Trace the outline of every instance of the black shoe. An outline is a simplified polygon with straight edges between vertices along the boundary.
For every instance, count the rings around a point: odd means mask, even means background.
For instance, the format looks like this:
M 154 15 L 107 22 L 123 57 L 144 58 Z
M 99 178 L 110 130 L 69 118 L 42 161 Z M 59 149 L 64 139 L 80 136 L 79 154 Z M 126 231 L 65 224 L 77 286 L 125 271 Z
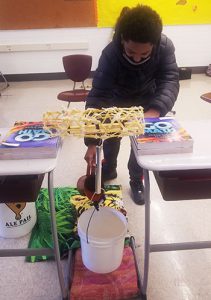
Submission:
M 112 169 L 111 171 L 106 170 L 106 171 L 102 169 L 102 178 L 103 182 L 111 180 L 117 178 L 117 173 L 116 169 Z
M 142 182 L 132 181 L 131 179 L 130 184 L 131 190 L 131 194 L 132 200 L 133 200 L 135 204 L 139 205 L 143 205 L 145 204 L 144 195 L 144 187 Z

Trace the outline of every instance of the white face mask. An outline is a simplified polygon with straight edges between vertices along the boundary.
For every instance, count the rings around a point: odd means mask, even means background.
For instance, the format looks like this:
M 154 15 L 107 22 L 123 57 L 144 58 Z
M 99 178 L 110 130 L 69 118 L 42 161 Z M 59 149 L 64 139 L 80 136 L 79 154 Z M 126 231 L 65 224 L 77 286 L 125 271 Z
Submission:
M 136 62 L 134 60 L 127 56 L 125 52 L 123 52 L 123 56 L 130 64 L 138 66 L 136 65 L 140 65 L 148 61 L 151 57 L 149 55 L 147 58 L 140 60 L 142 61 Z
M 148 61 L 151 57 L 152 56 L 148 56 L 148 57 L 143 59 L 138 62 L 136 62 L 128 56 L 127 55 L 124 51 L 123 53 L 123 57 L 132 65 L 136 66 L 141 65 Z

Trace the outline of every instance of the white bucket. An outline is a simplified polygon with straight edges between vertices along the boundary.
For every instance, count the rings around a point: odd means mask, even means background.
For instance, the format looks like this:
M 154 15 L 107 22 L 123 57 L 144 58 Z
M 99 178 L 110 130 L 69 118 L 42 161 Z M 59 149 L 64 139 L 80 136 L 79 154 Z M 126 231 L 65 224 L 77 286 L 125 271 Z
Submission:
M 36 202 L 19 202 L 17 203 L 1 203 L 0 206 L 0 237 L 9 238 L 18 238 L 23 236 L 29 233 L 33 228 L 36 222 L 37 218 L 35 203 Z
M 98 211 L 93 208 L 87 210 L 83 212 L 78 221 L 78 232 L 81 242 L 82 260 L 85 266 L 91 271 L 98 273 L 108 273 L 113 271 L 117 269 L 120 265 L 123 257 L 124 243 L 125 238 L 127 231 L 127 224 L 126 217 L 120 212 L 115 209 L 107 207 L 100 207 Z M 92 218 L 91 218 L 92 212 L 93 214 Z M 91 220 L 89 224 L 90 217 Z

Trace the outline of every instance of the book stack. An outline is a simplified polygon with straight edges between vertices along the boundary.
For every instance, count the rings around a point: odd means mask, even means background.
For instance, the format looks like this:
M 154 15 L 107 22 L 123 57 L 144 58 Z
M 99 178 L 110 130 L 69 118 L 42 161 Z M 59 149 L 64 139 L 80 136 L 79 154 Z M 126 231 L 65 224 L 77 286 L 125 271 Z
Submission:
M 193 150 L 193 140 L 189 133 L 182 127 L 176 119 L 168 117 L 164 117 L 160 118 L 145 118 L 145 131 L 143 135 L 134 136 L 130 139 L 133 145 L 133 148 L 138 154 L 143 155 L 161 154 L 184 153 L 191 153 Z
M 49 131 L 44 129 L 42 122 L 15 122 L 14 126 L 10 129 L 1 142 L 0 147 L 0 160 L 15 159 L 33 159 L 54 158 L 56 157 L 59 147 L 61 144 L 61 138 L 58 136 L 54 136 L 52 137 Z

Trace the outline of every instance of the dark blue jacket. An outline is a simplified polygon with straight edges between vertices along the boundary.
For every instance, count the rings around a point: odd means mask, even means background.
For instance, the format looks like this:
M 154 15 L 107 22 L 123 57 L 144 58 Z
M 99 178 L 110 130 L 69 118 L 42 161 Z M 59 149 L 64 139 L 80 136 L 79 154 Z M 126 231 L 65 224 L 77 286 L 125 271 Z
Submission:
M 121 107 L 127 107 L 137 105 L 142 105 L 145 109 L 145 110 L 153 107 L 159 110 L 162 116 L 172 109 L 177 97 L 179 89 L 179 75 L 174 53 L 174 48 L 173 44 L 169 38 L 162 34 L 161 40 L 154 49 L 150 59 L 141 65 L 135 66 L 131 65 L 123 56 L 121 46 L 118 40 L 114 40 L 105 47 L 100 58 L 98 67 L 94 75 L 93 83 L 93 87 L 89 94 L 86 104 L 86 107 L 94 107 L 98 108 L 114 106 Z
M 153 51 L 149 60 L 140 65 L 133 65 L 124 58 L 122 54 L 123 52 L 120 39 L 114 38 L 112 42 L 107 45 L 102 52 L 97 69 L 95 72 L 93 80 L 93 86 L 88 96 L 86 103 L 86 108 L 105 108 L 113 106 L 120 107 L 143 106 L 145 111 L 151 108 L 158 110 L 162 116 L 165 116 L 173 107 L 179 91 L 179 74 L 174 52 L 175 50 L 174 46 L 171 40 L 162 34 L 161 38 L 158 44 L 154 46 Z

